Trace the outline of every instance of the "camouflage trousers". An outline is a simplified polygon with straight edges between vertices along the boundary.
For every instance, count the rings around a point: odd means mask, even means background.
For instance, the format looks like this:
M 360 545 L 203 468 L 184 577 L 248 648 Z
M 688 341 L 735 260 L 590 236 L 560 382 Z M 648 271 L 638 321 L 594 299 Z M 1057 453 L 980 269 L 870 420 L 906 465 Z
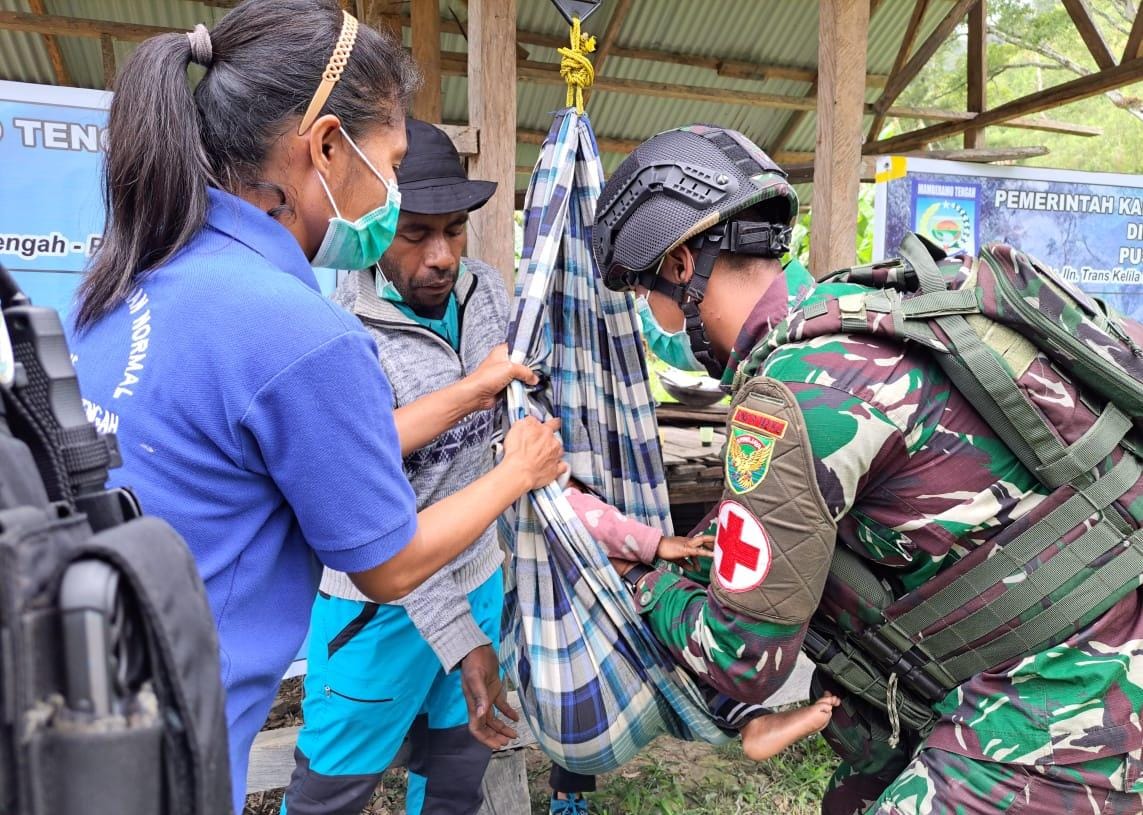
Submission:
M 1143 757 L 1136 752 L 1067 765 L 1017 765 L 979 760 L 933 748 L 923 748 L 914 756 L 915 741 L 910 743 L 909 734 L 903 734 L 903 743 L 893 750 L 887 744 L 889 734 L 883 715 L 846 696 L 823 734 L 842 760 L 821 803 L 824 815 L 1051 815 L 1143 815 Z M 818 673 L 814 690 L 833 684 L 823 680 Z
M 1113 756 L 1077 764 L 1039 766 L 1006 764 L 973 759 L 936 749 L 924 749 L 865 812 L 869 815 L 993 815 L 999 813 L 1030 815 L 1140 815 L 1143 811 L 1143 781 L 1135 779 L 1133 791 L 1127 786 L 1124 756 Z

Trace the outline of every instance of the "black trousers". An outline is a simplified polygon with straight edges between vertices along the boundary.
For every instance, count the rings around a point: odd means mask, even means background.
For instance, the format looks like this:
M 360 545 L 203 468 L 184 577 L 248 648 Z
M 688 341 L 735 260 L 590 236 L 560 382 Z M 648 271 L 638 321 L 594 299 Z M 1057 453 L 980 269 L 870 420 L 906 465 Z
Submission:
M 549 784 L 554 792 L 575 793 L 596 792 L 596 776 L 576 774 L 553 762 L 549 778 Z

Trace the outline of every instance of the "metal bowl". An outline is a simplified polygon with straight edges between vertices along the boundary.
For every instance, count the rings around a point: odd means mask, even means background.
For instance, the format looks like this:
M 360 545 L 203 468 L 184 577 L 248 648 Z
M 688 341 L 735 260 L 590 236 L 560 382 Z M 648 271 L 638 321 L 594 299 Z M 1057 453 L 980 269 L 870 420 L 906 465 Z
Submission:
M 717 380 L 707 377 L 700 377 L 674 372 L 659 374 L 659 381 L 666 392 L 681 404 L 689 407 L 702 408 L 713 406 L 725 398 L 726 394 L 721 389 Z

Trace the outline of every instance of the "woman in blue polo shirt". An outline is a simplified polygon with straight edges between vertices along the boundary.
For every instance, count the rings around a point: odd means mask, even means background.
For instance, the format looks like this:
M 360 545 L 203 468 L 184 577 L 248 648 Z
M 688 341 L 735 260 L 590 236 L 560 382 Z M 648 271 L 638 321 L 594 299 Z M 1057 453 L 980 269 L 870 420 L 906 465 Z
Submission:
M 392 238 L 400 204 L 393 171 L 405 152 L 404 109 L 417 73 L 398 42 L 359 24 L 333 0 L 246 0 L 209 31 L 163 35 L 143 42 L 119 74 L 110 113 L 105 185 L 107 216 L 104 241 L 80 290 L 73 347 L 90 414 L 118 433 L 124 464 L 115 477 L 134 488 L 147 511 L 167 519 L 186 539 L 202 573 L 219 630 L 236 810 L 241 812 L 249 748 L 270 707 L 277 684 L 304 638 L 321 564 L 349 573 L 363 593 L 381 603 L 405 594 L 462 551 L 521 495 L 554 479 L 562 469 L 559 444 L 550 427 L 518 424 L 506 438 L 504 461 L 489 475 L 417 516 L 413 493 L 404 478 L 389 386 L 378 370 L 375 345 L 356 320 L 321 296 L 311 266 L 362 269 L 376 263 Z M 482 399 L 531 372 L 505 362 L 471 399 Z M 473 726 L 496 729 L 490 708 L 499 680 L 485 675 L 476 699 L 482 718 Z M 189 61 L 206 68 L 192 95 L 186 75 Z M 442 401 L 441 430 L 447 427 L 450 406 Z

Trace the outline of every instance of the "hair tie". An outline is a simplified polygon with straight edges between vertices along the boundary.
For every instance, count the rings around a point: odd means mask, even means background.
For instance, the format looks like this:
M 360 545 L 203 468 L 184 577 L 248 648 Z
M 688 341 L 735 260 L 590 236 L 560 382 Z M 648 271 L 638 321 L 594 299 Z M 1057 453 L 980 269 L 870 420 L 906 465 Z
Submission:
M 204 24 L 198 23 L 192 31 L 186 34 L 190 44 L 190 57 L 191 61 L 205 68 L 211 66 L 213 54 L 211 38 L 208 30 Z

